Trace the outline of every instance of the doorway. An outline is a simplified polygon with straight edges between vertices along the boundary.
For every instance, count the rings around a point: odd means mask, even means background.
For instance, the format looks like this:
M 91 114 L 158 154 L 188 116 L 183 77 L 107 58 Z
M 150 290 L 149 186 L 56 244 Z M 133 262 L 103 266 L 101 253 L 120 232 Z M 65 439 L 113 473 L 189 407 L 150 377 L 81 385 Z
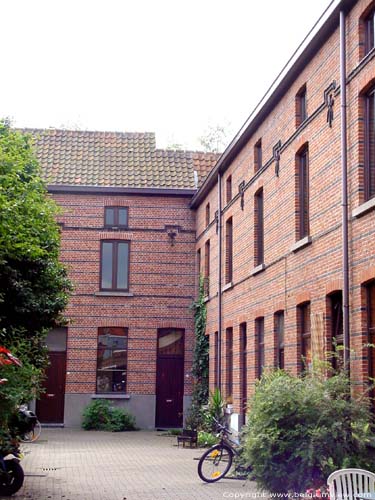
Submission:
M 43 384 L 44 392 L 36 403 L 36 413 L 39 420 L 43 423 L 56 423 L 60 424 L 64 422 L 65 378 L 66 380 L 66 352 L 67 328 L 57 328 L 49 332 L 46 339 L 46 343 L 49 350 L 49 358 L 50 364 L 46 370 L 46 377 Z
M 46 371 L 46 378 L 43 385 L 45 391 L 37 402 L 36 407 L 36 413 L 41 423 L 64 423 L 64 406 L 65 386 L 66 352 L 50 352 L 49 354 L 50 364 Z
M 182 427 L 183 421 L 183 400 L 184 378 L 184 329 L 168 329 L 158 329 L 157 365 L 156 384 L 156 419 L 155 423 L 156 427 L 167 428 Z

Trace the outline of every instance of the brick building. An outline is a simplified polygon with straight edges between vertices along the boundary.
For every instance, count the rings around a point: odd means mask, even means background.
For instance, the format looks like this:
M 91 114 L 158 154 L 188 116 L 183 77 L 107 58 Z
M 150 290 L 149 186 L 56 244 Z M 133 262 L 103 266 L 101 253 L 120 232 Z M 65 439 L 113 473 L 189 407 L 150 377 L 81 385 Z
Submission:
M 144 428 L 181 426 L 183 412 L 189 403 L 191 388 L 190 376 L 194 335 L 191 305 L 195 294 L 196 281 L 195 258 L 195 216 L 189 205 L 197 184 L 214 165 L 218 155 L 211 154 L 157 150 L 153 134 L 117 133 L 50 130 L 28 130 L 35 138 L 36 151 L 48 184 L 49 191 L 62 210 L 59 220 L 62 236 L 61 259 L 67 266 L 75 289 L 66 313 L 69 323 L 67 327 L 50 332 L 47 341 L 50 352 L 51 365 L 48 372 L 47 389 L 35 408 L 42 422 L 63 423 L 68 426 L 79 425 L 83 407 L 95 397 L 107 398 L 130 411 L 136 418 L 138 426 Z
M 186 409 L 191 389 L 190 371 L 193 341 L 193 321 L 189 306 L 196 291 L 198 269 L 204 275 L 208 317 L 207 330 L 210 340 L 210 386 L 220 386 L 242 419 L 247 399 L 264 368 L 279 366 L 297 374 L 310 363 L 312 356 L 323 357 L 337 345 L 351 346 L 350 364 L 353 387 L 362 387 L 375 372 L 375 358 L 364 344 L 375 341 L 375 95 L 374 0 L 334 0 L 223 154 L 219 156 L 155 150 L 154 138 L 148 134 L 117 134 L 52 131 L 43 132 L 37 142 L 37 150 L 54 198 L 62 207 L 62 260 L 68 264 L 76 289 L 66 314 L 72 319 L 67 331 L 52 332 L 48 340 L 53 358 L 60 350 L 62 377 L 66 355 L 65 425 L 77 425 L 83 405 L 99 395 L 117 400 L 136 414 L 139 427 L 180 425 L 183 394 Z M 180 395 L 179 405 L 162 390 L 169 386 Z M 119 255 L 128 264 L 119 272 Z M 168 382 L 165 374 L 178 374 Z M 194 171 L 198 172 L 200 189 Z
M 226 397 L 233 400 L 235 411 L 243 417 L 246 401 L 257 379 L 265 368 L 279 366 L 297 374 L 303 369 L 302 356 L 308 366 L 312 355 L 320 357 L 344 343 L 352 349 L 350 366 L 353 386 L 362 386 L 375 372 L 375 358 L 363 345 L 374 341 L 375 323 L 375 71 L 374 26 L 375 2 L 369 0 L 347 1 L 333 1 L 323 16 L 221 157 L 193 199 L 192 206 L 197 212 L 197 248 L 201 271 L 206 279 L 208 320 L 207 329 L 210 339 L 210 386 L 220 385 Z

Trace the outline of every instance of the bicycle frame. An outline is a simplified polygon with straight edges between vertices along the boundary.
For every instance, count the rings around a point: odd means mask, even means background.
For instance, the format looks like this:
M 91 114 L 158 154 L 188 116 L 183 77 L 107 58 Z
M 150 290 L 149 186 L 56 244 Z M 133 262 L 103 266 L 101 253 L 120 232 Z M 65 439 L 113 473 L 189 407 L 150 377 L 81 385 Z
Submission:
M 239 453 L 236 447 L 237 443 L 230 439 L 228 435 L 228 434 L 232 434 L 231 433 L 225 426 L 224 429 L 220 430 L 220 439 L 219 444 L 222 445 L 226 445 L 232 452 L 234 456 L 238 456 L 240 454 Z

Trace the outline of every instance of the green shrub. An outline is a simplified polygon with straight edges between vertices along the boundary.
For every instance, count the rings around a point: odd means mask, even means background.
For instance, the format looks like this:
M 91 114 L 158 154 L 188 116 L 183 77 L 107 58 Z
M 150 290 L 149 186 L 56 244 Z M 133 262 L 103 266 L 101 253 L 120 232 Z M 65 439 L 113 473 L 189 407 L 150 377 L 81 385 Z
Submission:
M 198 434 L 198 446 L 201 447 L 209 447 L 215 445 L 219 441 L 216 435 L 213 434 L 208 432 L 203 431 L 199 431 Z
M 371 433 L 370 425 L 371 417 L 367 397 L 351 397 L 349 380 L 344 373 L 324 379 L 307 375 L 301 379 L 280 371 L 265 375 L 258 384 L 254 395 L 251 401 L 247 427 L 245 431 L 243 457 L 247 466 L 251 465 L 253 470 L 252 474 L 261 488 L 274 492 L 305 492 L 308 488 L 323 485 L 331 472 L 340 468 L 355 467 L 373 470 L 375 466 L 375 461 L 369 452 L 368 444 Z
M 185 426 L 187 429 L 196 430 L 202 428 L 204 420 L 204 412 L 199 402 L 193 400 L 191 405 L 188 411 L 188 413 L 185 419 Z
M 135 418 L 124 410 L 120 408 L 110 408 L 110 420 L 108 430 L 115 432 L 130 430 L 135 430 Z
M 179 436 L 183 434 L 182 429 L 169 429 L 164 432 L 161 432 L 158 436 L 168 437 L 175 436 Z M 159 430 L 161 430 L 160 428 Z
M 83 416 L 82 427 L 86 430 L 103 430 L 117 432 L 121 431 L 134 430 L 136 429 L 135 418 L 124 410 L 116 407 L 111 407 L 109 401 L 101 399 L 96 399 L 89 404 L 83 411 Z
M 182 435 L 182 429 L 169 429 L 168 434 L 172 436 L 177 436 Z
M 203 412 L 203 430 L 210 433 L 214 433 L 217 429 L 217 425 L 215 420 L 223 424 L 224 420 L 224 401 L 218 388 L 215 388 L 214 391 L 211 391 L 210 394 L 209 402 L 206 409 Z

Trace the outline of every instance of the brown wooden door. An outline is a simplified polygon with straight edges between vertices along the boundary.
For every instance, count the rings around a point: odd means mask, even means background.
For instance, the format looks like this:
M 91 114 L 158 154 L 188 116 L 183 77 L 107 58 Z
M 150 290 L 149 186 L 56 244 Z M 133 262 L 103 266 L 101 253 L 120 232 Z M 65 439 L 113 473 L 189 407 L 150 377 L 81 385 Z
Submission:
M 156 427 L 182 427 L 183 405 L 183 359 L 179 358 L 159 358 L 158 363 L 156 405 Z
M 183 347 L 184 339 L 183 330 L 164 329 L 159 331 L 157 368 L 156 387 L 156 427 L 168 428 L 181 427 L 183 420 L 183 399 L 184 377 L 184 360 Z
M 49 352 L 50 364 L 46 371 L 46 379 L 44 382 L 45 391 L 42 395 L 36 406 L 36 412 L 39 420 L 43 423 L 64 423 L 64 407 L 65 385 L 66 361 L 66 352 Z

